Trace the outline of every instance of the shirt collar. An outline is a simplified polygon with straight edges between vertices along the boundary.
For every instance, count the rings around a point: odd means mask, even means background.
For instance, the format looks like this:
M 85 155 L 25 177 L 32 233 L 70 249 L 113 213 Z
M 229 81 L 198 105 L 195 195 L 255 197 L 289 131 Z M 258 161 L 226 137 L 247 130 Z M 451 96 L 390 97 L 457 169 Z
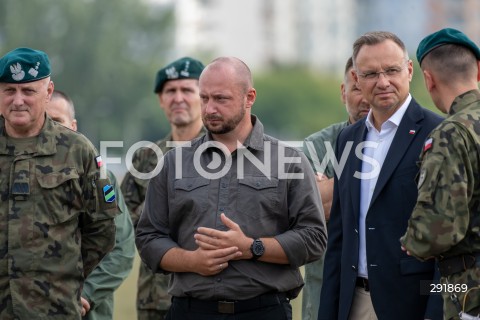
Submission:
M 408 94 L 407 98 L 401 106 L 385 123 L 390 123 L 397 127 L 398 127 L 412 99 L 412 95 Z M 365 122 L 368 131 L 375 127 L 373 125 L 372 114 L 372 109 L 370 109 Z
M 246 139 L 243 143 L 243 147 L 255 149 L 259 150 L 263 150 L 264 146 L 263 143 L 264 129 L 263 125 L 260 121 L 256 116 L 252 114 L 251 117 L 251 121 L 253 126 L 252 130 Z M 205 141 L 216 141 L 212 137 L 211 133 L 209 131 L 205 136 Z

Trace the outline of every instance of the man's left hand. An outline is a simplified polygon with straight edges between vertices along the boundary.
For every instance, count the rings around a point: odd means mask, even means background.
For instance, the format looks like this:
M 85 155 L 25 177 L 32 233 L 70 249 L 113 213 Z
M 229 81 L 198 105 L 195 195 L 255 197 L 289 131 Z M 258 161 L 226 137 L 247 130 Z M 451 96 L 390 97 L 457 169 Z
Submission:
M 246 259 L 250 259 L 252 255 L 250 249 L 253 239 L 246 236 L 241 229 L 239 225 L 222 213 L 220 217 L 223 223 L 229 230 L 225 231 L 216 230 L 211 228 L 201 227 L 197 228 L 197 234 L 194 235 L 197 245 L 204 249 L 211 250 L 232 247 L 238 247 L 243 254 L 234 260 Z

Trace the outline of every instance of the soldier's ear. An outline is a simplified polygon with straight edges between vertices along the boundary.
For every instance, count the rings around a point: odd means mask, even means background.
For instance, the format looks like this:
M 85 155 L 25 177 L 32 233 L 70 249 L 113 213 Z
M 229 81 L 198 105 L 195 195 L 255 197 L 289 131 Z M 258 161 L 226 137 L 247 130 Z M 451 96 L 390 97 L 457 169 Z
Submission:
M 427 91 L 430 92 L 436 87 L 434 76 L 427 70 L 423 70 L 423 74 L 426 87 Z
M 46 95 L 47 104 L 51 99 L 51 97 L 53 93 L 54 89 L 54 82 L 50 80 L 49 81 L 47 85 L 47 97 Z
M 477 62 L 477 82 L 480 82 L 480 60 L 478 61 Z
M 77 131 L 77 120 L 75 119 L 73 119 L 71 124 L 71 128 L 73 131 Z

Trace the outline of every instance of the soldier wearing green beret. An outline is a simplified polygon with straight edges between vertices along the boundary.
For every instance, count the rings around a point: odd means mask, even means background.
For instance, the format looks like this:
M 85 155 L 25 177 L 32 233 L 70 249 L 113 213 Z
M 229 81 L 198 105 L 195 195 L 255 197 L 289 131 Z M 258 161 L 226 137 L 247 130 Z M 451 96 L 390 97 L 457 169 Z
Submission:
M 83 281 L 112 247 L 115 241 L 115 228 L 113 219 L 117 212 L 115 195 L 109 182 L 101 173 L 101 159 L 90 141 L 83 136 L 51 120 L 46 114 L 46 108 L 55 86 L 50 78 L 50 66 L 48 57 L 44 52 L 27 48 L 18 48 L 0 57 L 0 171 L 0 191 L 2 195 L 0 205 L 0 280 L 0 319 L 81 319 L 80 297 Z
M 171 132 L 164 138 L 155 143 L 164 154 L 172 147 L 166 145 L 168 141 L 189 141 L 205 133 L 201 117 L 201 111 L 198 81 L 200 74 L 205 66 L 199 61 L 189 57 L 185 57 L 172 62 L 157 72 L 154 87 L 154 92 L 158 97 L 160 106 L 164 112 L 171 126 Z M 137 316 L 139 320 L 160 320 L 164 318 L 170 306 L 171 297 L 167 293 L 168 284 L 170 276 L 152 272 L 145 264 L 141 262 L 138 282 L 137 303 Z M 149 180 L 133 175 L 130 169 L 122 182 L 121 189 L 123 193 L 135 227 L 138 222 L 144 204 L 146 191 Z M 159 159 L 153 149 L 147 148 L 142 148 L 135 153 L 132 160 L 133 167 L 141 173 L 152 173 L 156 167 Z
M 480 313 L 480 134 L 480 92 L 477 87 L 480 76 L 480 49 L 466 35 L 456 29 L 446 28 L 429 35 L 421 41 L 417 50 L 417 58 L 422 68 L 426 87 L 437 108 L 449 116 L 432 131 L 425 142 L 421 157 L 421 167 L 418 179 L 418 199 L 410 219 L 406 233 L 400 240 L 403 248 L 411 255 L 423 260 L 433 258 L 437 259 L 441 280 L 440 285 L 431 285 L 429 292 L 441 293 L 444 299 L 444 319 L 472 319 Z

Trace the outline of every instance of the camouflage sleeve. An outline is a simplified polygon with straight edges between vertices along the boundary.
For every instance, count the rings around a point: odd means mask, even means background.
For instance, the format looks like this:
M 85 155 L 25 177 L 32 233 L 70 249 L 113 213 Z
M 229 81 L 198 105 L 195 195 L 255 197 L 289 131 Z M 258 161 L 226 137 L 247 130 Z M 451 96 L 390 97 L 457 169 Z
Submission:
M 108 175 L 115 188 L 115 192 L 118 205 L 121 212 L 115 219 L 116 230 L 115 239 L 115 246 L 112 251 L 108 254 L 86 279 L 82 293 L 82 296 L 93 302 L 98 306 L 103 300 L 107 298 L 119 287 L 129 274 L 132 268 L 135 254 L 135 250 L 133 226 L 121 192 L 112 173 L 109 170 Z
M 420 259 L 425 259 L 442 254 L 463 239 L 468 228 L 469 222 L 469 209 L 468 204 L 473 192 L 473 179 L 475 172 L 470 159 L 477 157 L 475 145 L 465 129 L 456 123 L 445 122 L 432 132 L 430 138 L 426 140 L 422 157 L 422 162 L 418 182 L 418 197 L 416 205 L 409 221 L 406 233 L 400 240 L 403 246 L 414 256 Z
M 86 278 L 107 253 L 114 247 L 115 241 L 115 230 L 114 217 L 119 213 L 113 187 L 107 176 L 103 176 L 97 166 L 96 155 L 98 154 L 92 145 L 88 153 L 86 153 L 84 161 L 85 166 L 84 170 L 85 176 L 83 185 L 84 199 L 87 209 L 85 214 L 81 215 L 80 220 L 81 231 L 82 235 L 81 240 L 81 249 L 84 268 L 84 275 Z

